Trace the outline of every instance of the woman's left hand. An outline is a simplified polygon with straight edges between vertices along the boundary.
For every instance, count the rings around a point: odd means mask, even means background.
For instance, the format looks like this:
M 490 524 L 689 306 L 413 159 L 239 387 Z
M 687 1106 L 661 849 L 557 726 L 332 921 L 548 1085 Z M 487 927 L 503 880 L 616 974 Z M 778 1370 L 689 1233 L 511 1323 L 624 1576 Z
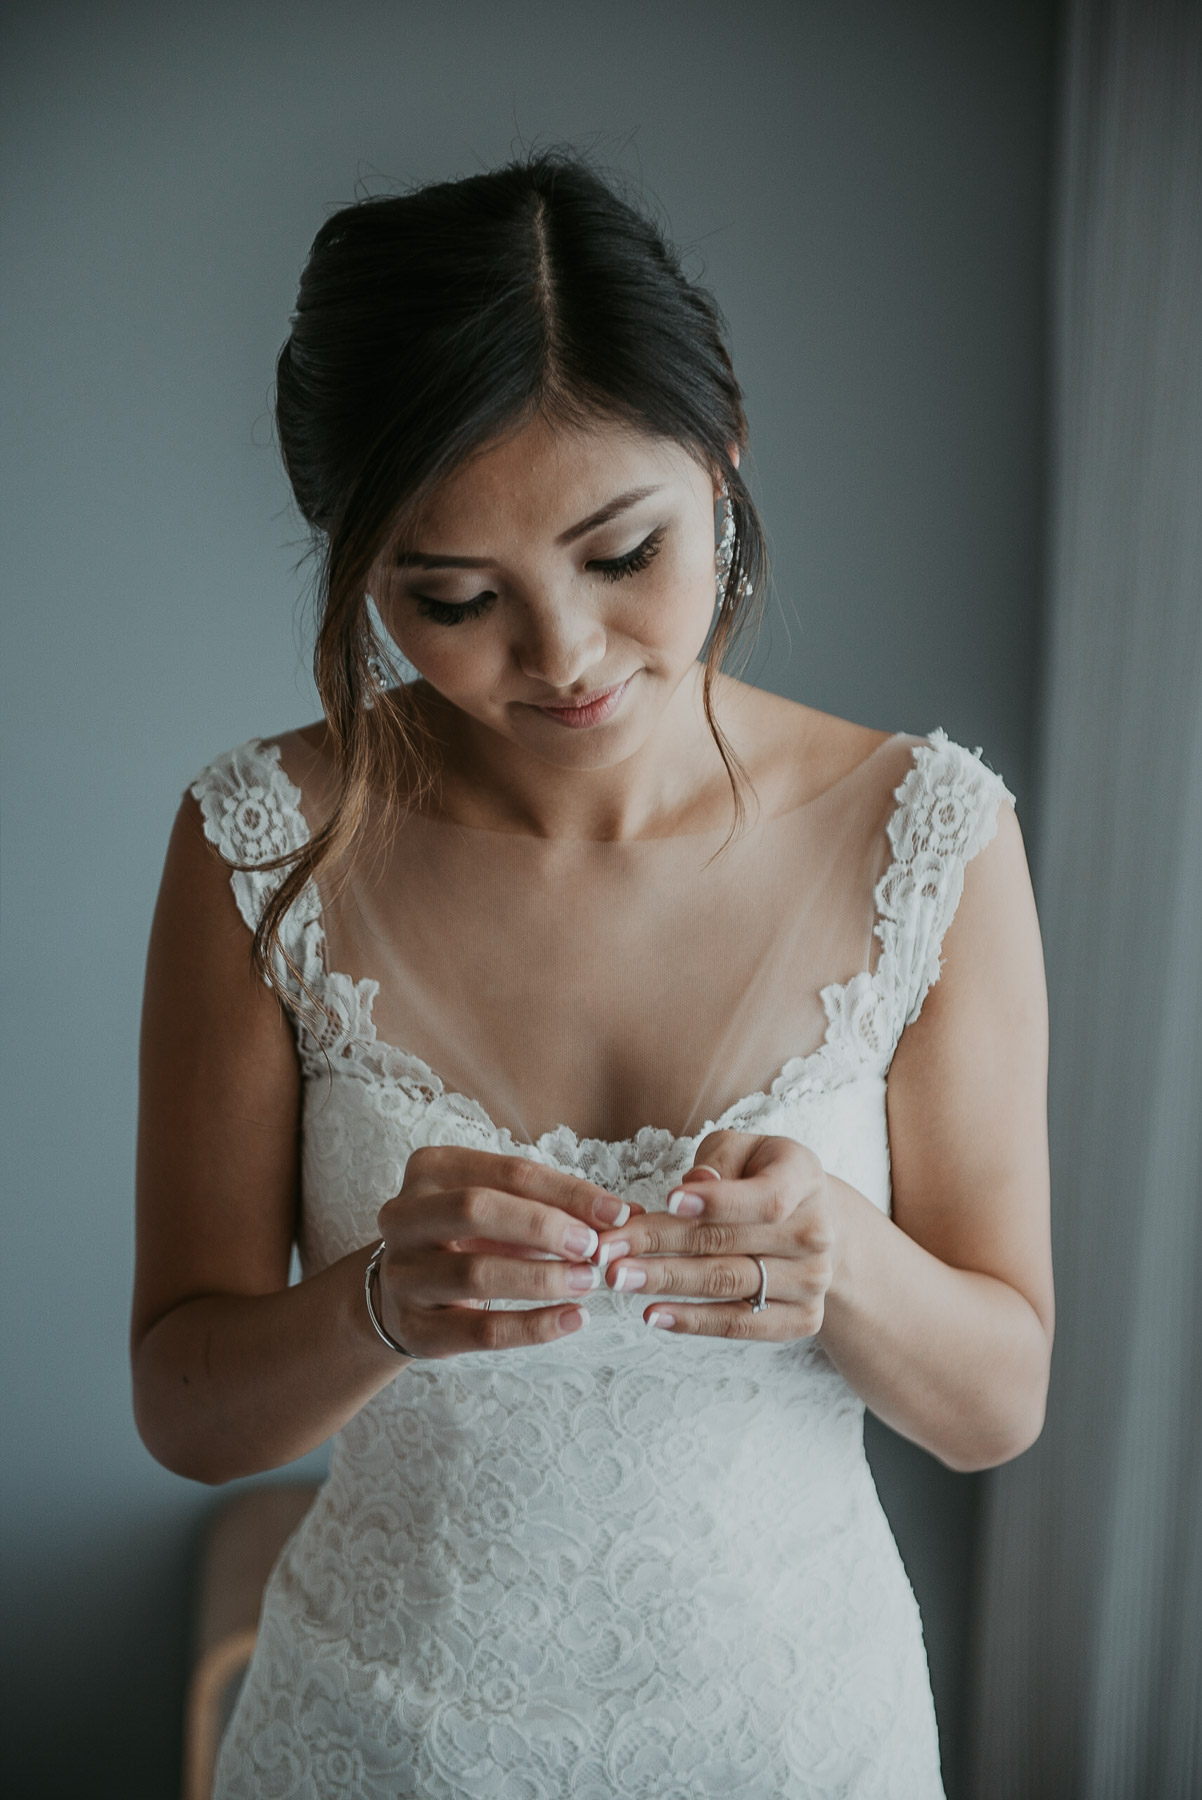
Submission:
M 837 1195 L 817 1156 L 795 1140 L 724 1130 L 707 1135 L 696 1150 L 694 1166 L 668 1197 L 668 1213 L 648 1212 L 602 1234 L 596 1256 L 611 1290 L 660 1296 L 643 1314 L 647 1324 L 690 1334 L 781 1342 L 815 1336 L 823 1323 L 825 1299 L 833 1277 L 838 1234 Z M 767 1307 L 757 1313 L 749 1304 L 761 1290 L 757 1257 L 765 1262 Z M 688 1296 L 689 1304 L 673 1308 L 669 1299 Z

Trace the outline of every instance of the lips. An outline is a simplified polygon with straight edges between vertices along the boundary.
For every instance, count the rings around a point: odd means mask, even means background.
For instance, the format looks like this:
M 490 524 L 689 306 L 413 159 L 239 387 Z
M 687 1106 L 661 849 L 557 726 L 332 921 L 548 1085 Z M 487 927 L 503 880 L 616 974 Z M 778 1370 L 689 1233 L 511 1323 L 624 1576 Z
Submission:
M 611 717 L 616 710 L 632 677 L 628 677 L 624 681 L 582 697 L 576 704 L 558 706 L 540 705 L 535 708 L 545 716 L 571 728 L 580 728 L 596 725 Z

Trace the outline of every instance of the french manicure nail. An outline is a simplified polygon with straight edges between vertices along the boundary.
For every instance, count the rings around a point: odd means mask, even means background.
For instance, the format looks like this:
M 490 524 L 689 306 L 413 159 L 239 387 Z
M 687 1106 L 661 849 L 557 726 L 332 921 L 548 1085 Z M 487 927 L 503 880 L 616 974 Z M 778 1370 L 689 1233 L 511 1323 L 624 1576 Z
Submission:
M 571 1265 L 567 1275 L 567 1285 L 570 1291 L 589 1291 L 599 1286 L 601 1279 L 601 1269 L 594 1264 Z
M 704 1200 L 697 1194 L 687 1189 L 677 1189 L 668 1197 L 667 1210 L 671 1215 L 685 1217 L 696 1217 L 704 1211 Z
M 630 1216 L 630 1208 L 628 1204 L 608 1195 L 597 1200 L 594 1205 L 594 1214 L 607 1226 L 618 1227 L 625 1223 Z
M 598 1233 L 592 1228 L 577 1224 L 567 1226 L 563 1236 L 563 1247 L 570 1254 L 576 1256 L 591 1257 L 597 1249 L 599 1241 Z
M 617 1291 L 629 1291 L 640 1289 L 646 1285 L 647 1276 L 645 1270 L 633 1265 L 626 1264 L 616 1270 L 613 1284 L 613 1288 Z
M 672 1313 L 656 1309 L 651 1312 L 646 1321 L 647 1325 L 653 1328 L 672 1329 L 675 1325 L 675 1318 Z
M 597 1267 L 602 1270 L 611 1262 L 630 1254 L 631 1245 L 627 1240 L 618 1240 L 601 1245 Z
M 582 1328 L 588 1323 L 590 1315 L 587 1309 L 583 1307 L 577 1307 L 559 1315 L 561 1333 L 568 1333 L 574 1332 Z

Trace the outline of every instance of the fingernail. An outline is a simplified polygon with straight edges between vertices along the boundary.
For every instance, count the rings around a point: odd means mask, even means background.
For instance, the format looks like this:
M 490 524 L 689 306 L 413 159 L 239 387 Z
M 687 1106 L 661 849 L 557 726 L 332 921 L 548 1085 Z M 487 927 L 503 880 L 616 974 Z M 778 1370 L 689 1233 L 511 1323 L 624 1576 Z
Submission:
M 611 1196 L 603 1196 L 594 1203 L 594 1214 L 607 1226 L 616 1227 L 625 1223 L 630 1216 L 630 1206 Z
M 597 1265 L 598 1269 L 604 1269 L 610 1262 L 629 1255 L 631 1246 L 627 1240 L 618 1240 L 613 1242 L 609 1242 L 601 1246 Z
M 570 1291 L 589 1291 L 599 1286 L 601 1279 L 601 1268 L 592 1264 L 570 1266 L 567 1276 L 567 1285 Z
M 597 1249 L 599 1241 L 598 1233 L 594 1229 L 577 1224 L 572 1224 L 566 1228 L 563 1237 L 563 1247 L 569 1254 L 585 1257 L 591 1257 Z
M 718 1180 L 722 1179 L 721 1172 L 709 1165 L 695 1165 L 693 1169 L 688 1172 L 692 1175 L 707 1174 Z
M 561 1333 L 570 1333 L 582 1329 L 588 1322 L 590 1315 L 587 1309 L 580 1307 L 575 1307 L 559 1315 Z
M 646 1320 L 647 1325 L 654 1328 L 671 1329 L 675 1327 L 675 1317 L 672 1313 L 654 1308 Z
M 684 1189 L 677 1189 L 668 1198 L 667 1211 L 674 1216 L 693 1217 L 700 1215 L 704 1209 L 704 1200 L 694 1192 Z
M 617 1291 L 629 1291 L 643 1288 L 646 1284 L 647 1278 L 646 1271 L 636 1265 L 626 1264 L 615 1271 L 613 1287 Z

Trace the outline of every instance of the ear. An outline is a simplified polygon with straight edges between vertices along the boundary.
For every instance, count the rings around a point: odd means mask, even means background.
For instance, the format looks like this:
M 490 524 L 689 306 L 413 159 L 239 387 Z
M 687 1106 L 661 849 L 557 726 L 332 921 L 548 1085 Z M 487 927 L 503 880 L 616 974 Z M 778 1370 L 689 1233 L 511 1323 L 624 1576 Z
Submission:
M 728 455 L 733 466 L 737 469 L 740 464 L 740 449 L 738 444 L 732 441 L 727 446 Z M 720 477 L 715 473 L 713 481 L 713 493 L 715 506 L 719 503 L 721 496 Z

